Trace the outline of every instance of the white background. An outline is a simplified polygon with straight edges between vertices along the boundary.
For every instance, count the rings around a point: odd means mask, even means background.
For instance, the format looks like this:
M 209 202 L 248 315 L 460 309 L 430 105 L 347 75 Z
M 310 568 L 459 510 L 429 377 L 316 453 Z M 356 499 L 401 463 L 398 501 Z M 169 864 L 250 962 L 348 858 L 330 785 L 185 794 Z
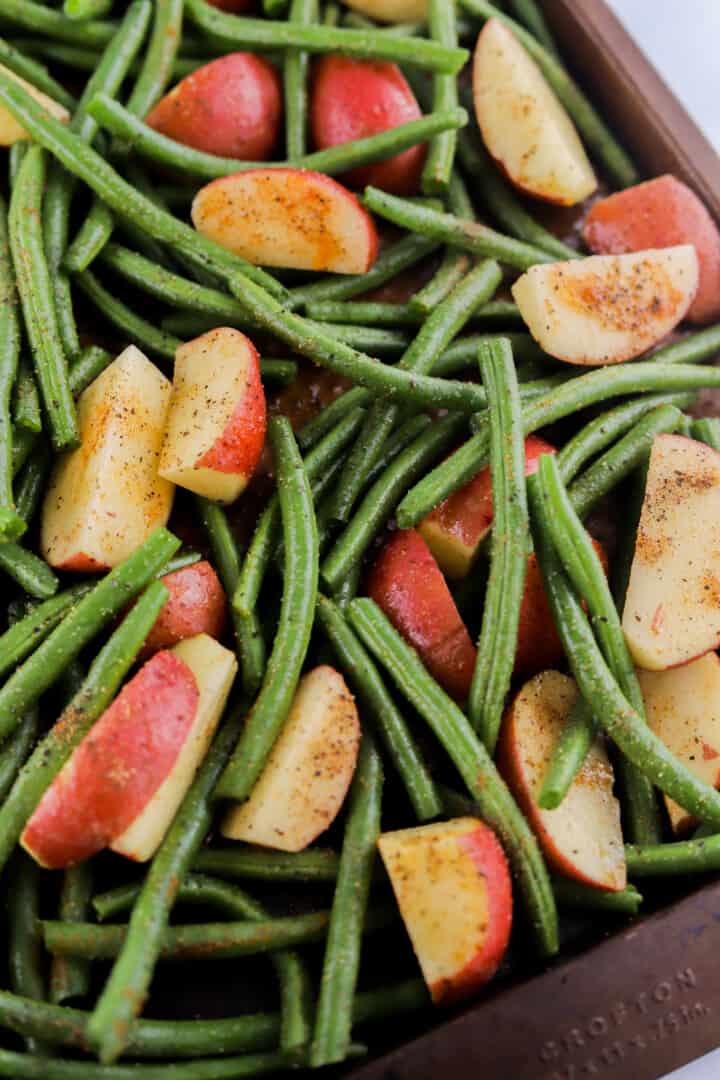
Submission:
M 676 94 L 716 147 L 720 151 L 720 0 L 607 0 L 645 51 Z M 720 1049 L 698 1061 L 672 1073 L 672 1080 L 720 1080 Z M 720 1026 L 717 1037 L 720 1046 Z

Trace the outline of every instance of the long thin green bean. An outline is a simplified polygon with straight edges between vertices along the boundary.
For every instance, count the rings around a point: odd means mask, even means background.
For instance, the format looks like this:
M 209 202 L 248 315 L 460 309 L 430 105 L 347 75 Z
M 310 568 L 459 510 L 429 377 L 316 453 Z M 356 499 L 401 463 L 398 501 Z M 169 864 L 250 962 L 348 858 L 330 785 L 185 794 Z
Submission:
M 91 589 L 93 585 L 79 584 L 61 592 L 34 608 L 0 635 L 0 678 L 33 652 Z
M 25 715 L 16 729 L 0 746 L 0 802 L 4 802 L 14 783 L 21 768 L 26 762 L 37 739 L 39 730 L 39 721 L 37 707 L 33 707 Z
M 118 26 L 117 22 L 108 20 L 99 20 L 86 23 L 74 21 L 48 6 L 28 0 L 3 0 L 3 19 L 32 33 L 42 34 L 60 41 L 75 42 L 88 46 L 99 47 L 105 46 L 117 32 Z
M 93 888 L 93 872 L 91 863 L 86 861 L 77 865 L 67 868 L 64 872 L 58 915 L 62 922 L 83 922 L 88 919 Z M 57 956 L 53 958 L 50 976 L 50 1000 L 57 1005 L 69 1000 L 84 997 L 88 992 L 90 984 L 90 965 L 83 959 Z
M 598 734 L 598 727 L 591 708 L 582 695 L 578 695 L 564 723 L 558 739 L 553 748 L 551 758 L 546 769 L 537 803 L 541 809 L 550 810 L 556 809 L 562 802 L 581 768 Z
M 288 49 L 285 54 L 283 69 L 283 81 L 285 108 L 286 155 L 289 159 L 298 158 L 306 153 L 306 140 L 307 132 L 309 55 L 305 51 L 297 49 Z M 318 0 L 291 0 L 288 16 L 288 21 L 304 26 L 311 26 L 318 20 Z
M 92 271 L 86 270 L 74 275 L 74 281 L 80 289 L 96 306 L 105 317 L 124 334 L 129 344 L 134 342 L 151 353 L 167 359 L 174 359 L 176 350 L 182 343 L 179 339 L 157 328 L 155 324 L 143 318 L 103 286 Z
M 50 75 L 46 67 L 25 54 L 22 50 L 12 45 L 0 37 L 0 62 L 5 66 L 65 107 L 70 111 L 74 110 L 77 103 L 74 97 L 58 82 Z
M 422 191 L 429 195 L 447 192 L 452 173 L 457 139 L 456 133 L 451 131 L 434 137 L 430 142 L 421 180 Z M 457 47 L 456 9 L 453 0 L 430 0 L 428 11 L 428 27 L 431 38 L 441 44 L 450 47 Z M 433 77 L 433 110 L 453 109 L 458 106 L 457 81 L 454 76 L 436 73 Z
M 11 989 L 16 994 L 40 1001 L 46 1000 L 47 992 L 42 966 L 42 938 L 39 928 L 40 867 L 23 852 L 18 852 L 13 860 L 8 891 L 9 937 L 10 942 L 8 962 Z M 45 1057 L 47 1050 L 42 1041 L 34 1036 L 25 1039 L 28 1052 L 38 1057 Z
M 626 856 L 628 875 L 633 879 L 648 877 L 678 876 L 689 873 L 716 872 L 720 867 L 720 833 L 696 839 L 644 846 L 627 845 Z
M 13 387 L 17 371 L 20 352 L 20 326 L 17 296 L 13 272 L 9 241 L 6 203 L 0 195 L 0 309 L 3 314 L 0 324 L 0 540 L 16 540 L 24 533 L 23 521 L 16 512 L 13 493 L 12 446 L 13 437 L 10 410 Z

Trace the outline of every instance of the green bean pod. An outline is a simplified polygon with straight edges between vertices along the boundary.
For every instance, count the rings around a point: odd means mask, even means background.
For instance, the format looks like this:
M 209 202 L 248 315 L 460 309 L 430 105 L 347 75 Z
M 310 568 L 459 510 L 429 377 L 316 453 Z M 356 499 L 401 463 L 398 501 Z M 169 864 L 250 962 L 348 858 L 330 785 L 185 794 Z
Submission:
M 64 872 L 58 915 L 62 922 L 85 922 L 88 917 L 93 888 L 92 864 L 88 861 L 67 868 Z M 90 984 L 90 965 L 80 958 L 63 957 L 57 956 L 53 958 L 50 977 L 50 1000 L 55 1004 L 60 1004 L 70 999 L 84 997 L 88 992 Z
M 0 62 L 5 66 L 72 112 L 77 104 L 75 98 L 58 82 L 50 75 L 46 67 L 26 55 L 23 51 L 0 38 Z
M 720 833 L 696 839 L 649 845 L 626 845 L 626 857 L 628 876 L 633 880 L 645 877 L 679 876 L 690 873 L 717 872 L 720 867 Z
M 22 851 L 17 853 L 11 867 L 11 877 L 8 890 L 9 938 L 8 965 L 11 989 L 16 994 L 40 1001 L 46 1000 L 46 988 L 42 965 L 42 937 L 39 929 L 40 867 Z M 40 1039 L 32 1036 L 25 1039 L 28 1053 L 43 1058 L 48 1051 Z
M 450 183 L 455 156 L 457 137 L 455 132 L 450 131 L 434 137 L 430 142 L 421 180 L 421 186 L 424 193 L 430 195 L 446 192 Z M 430 0 L 428 11 L 428 27 L 431 38 L 444 46 L 455 48 L 458 44 L 455 4 L 451 0 Z M 457 108 L 458 104 L 457 79 L 453 75 L 435 74 L 433 78 L 433 111 Z
M 9 242 L 5 200 L 0 196 L 0 309 L 4 313 L 0 323 L 0 540 L 15 540 L 24 533 L 23 522 L 15 510 L 12 482 L 12 444 L 13 436 L 10 411 L 12 394 L 20 353 L 20 323 L 18 315 L 18 305 Z

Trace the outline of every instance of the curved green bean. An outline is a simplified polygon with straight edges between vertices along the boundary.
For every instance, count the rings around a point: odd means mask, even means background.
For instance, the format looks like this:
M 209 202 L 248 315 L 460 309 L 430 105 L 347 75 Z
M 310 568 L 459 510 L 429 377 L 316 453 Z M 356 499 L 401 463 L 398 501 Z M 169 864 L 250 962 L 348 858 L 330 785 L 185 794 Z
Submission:
M 49 566 L 38 556 L 14 542 L 0 543 L 0 569 L 13 578 L 29 596 L 42 600 L 47 599 L 57 592 L 59 585 L 59 580 Z
M 561 804 L 574 780 L 585 761 L 588 753 L 597 736 L 598 728 L 591 708 L 579 693 L 566 718 L 546 769 L 537 803 L 541 809 L 554 810 Z
M 716 872 L 720 867 L 720 833 L 691 840 L 640 846 L 626 845 L 626 858 L 628 874 L 632 879 L 647 877 L 678 876 L 689 873 Z
M 94 274 L 89 269 L 74 275 L 74 282 L 108 320 L 125 334 L 130 343 L 134 342 L 151 353 L 167 359 L 174 359 L 176 350 L 182 343 L 179 339 L 159 329 L 154 325 L 137 314 L 102 285 Z
M 70 367 L 69 376 L 70 389 L 74 397 L 78 396 L 112 362 L 113 357 L 110 353 L 98 346 L 92 345 L 83 349 L 73 361 Z
M 48 6 L 29 0 L 3 0 L 3 19 L 32 33 L 42 34 L 60 41 L 96 47 L 106 45 L 118 31 L 118 23 L 109 20 L 101 21 L 77 22 Z
M 17 296 L 11 258 L 8 231 L 7 212 L 4 199 L 0 195 L 0 309 L 4 315 L 0 323 L 0 540 L 16 540 L 25 532 L 23 519 L 16 513 L 13 493 L 11 401 L 20 353 L 20 325 Z

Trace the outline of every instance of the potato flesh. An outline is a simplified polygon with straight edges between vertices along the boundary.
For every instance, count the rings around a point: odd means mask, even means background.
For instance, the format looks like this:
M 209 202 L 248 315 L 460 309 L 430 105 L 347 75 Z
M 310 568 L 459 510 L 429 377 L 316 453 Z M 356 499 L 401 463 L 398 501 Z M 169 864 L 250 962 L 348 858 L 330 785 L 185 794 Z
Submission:
M 698 263 L 694 248 L 688 245 L 621 255 L 593 256 L 580 260 L 534 265 L 512 285 L 512 294 L 533 337 L 543 350 L 561 361 L 582 365 L 603 365 L 616 363 L 637 357 L 665 337 L 684 317 L 696 293 L 698 284 Z
M 40 549 L 51 566 L 62 567 L 79 555 L 90 561 L 90 565 L 77 565 L 76 569 L 113 567 L 132 554 L 157 526 L 167 524 L 175 486 L 158 475 L 158 464 L 171 388 L 169 380 L 134 346 L 129 346 L 82 394 L 77 404 L 82 446 L 58 458 L 44 499 Z
M 476 115 L 483 139 L 490 153 L 514 184 L 531 195 L 562 205 L 573 205 L 587 198 L 597 187 L 595 175 L 573 124 L 536 64 L 508 27 L 495 18 L 488 21 L 479 36 L 473 63 L 473 93 Z
M 144 809 L 124 832 L 113 840 L 110 849 L 140 863 L 149 860 L 158 848 L 208 749 L 231 689 L 238 667 L 234 654 L 205 633 L 179 642 L 171 651 L 187 664 L 195 677 L 199 692 L 199 699 L 195 719 L 173 767 Z
M 622 621 L 623 629 L 635 664 L 648 670 L 662 670 L 686 662 L 716 648 L 720 642 L 720 455 L 704 444 L 676 435 L 661 435 L 654 439 Z
M 379 21 L 389 23 L 424 22 L 427 18 L 428 0 L 344 0 L 346 6 Z
M 230 810 L 222 824 L 223 836 L 293 853 L 302 850 L 330 825 L 342 805 L 354 772 L 359 745 L 360 729 L 358 716 L 354 701 L 341 675 L 331 667 L 323 666 L 313 670 L 301 680 L 285 725 L 249 798 L 244 804 Z

